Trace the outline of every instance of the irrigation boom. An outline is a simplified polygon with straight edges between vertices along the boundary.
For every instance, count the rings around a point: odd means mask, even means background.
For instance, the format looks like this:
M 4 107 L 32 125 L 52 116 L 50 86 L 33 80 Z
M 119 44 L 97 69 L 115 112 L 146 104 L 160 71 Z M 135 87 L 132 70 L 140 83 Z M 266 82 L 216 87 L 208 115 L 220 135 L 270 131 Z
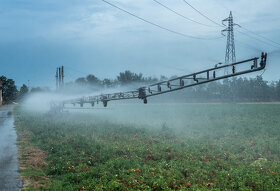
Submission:
M 101 95 L 85 97 L 63 101 L 63 106 L 66 104 L 79 104 L 82 108 L 85 103 L 90 103 L 93 107 L 95 103 L 103 102 L 104 107 L 107 107 L 107 102 L 116 100 L 133 99 L 142 99 L 145 105 L 147 102 L 147 98 L 153 96 L 175 91 L 190 87 L 199 85 L 223 79 L 263 70 L 266 66 L 267 57 L 267 53 L 262 53 L 260 62 L 258 64 L 259 57 L 256 57 L 249 59 L 237 62 L 230 64 L 220 66 L 216 65 L 215 67 L 194 73 L 178 77 L 168 80 L 164 81 L 141 87 L 133 91 L 122 92 L 107 94 L 101 94 Z M 229 71 L 231 72 L 224 72 Z

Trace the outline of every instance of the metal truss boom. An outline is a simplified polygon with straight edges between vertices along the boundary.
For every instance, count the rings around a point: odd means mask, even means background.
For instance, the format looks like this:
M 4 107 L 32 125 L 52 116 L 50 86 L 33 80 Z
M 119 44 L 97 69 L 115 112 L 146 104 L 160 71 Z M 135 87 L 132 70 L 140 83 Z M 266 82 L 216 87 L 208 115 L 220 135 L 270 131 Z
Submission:
M 107 107 L 107 102 L 116 100 L 135 99 L 142 99 L 146 105 L 148 96 L 149 97 L 167 93 L 175 91 L 194 86 L 196 86 L 207 83 L 227 78 L 241 75 L 258 71 L 263 70 L 266 66 L 267 57 L 267 53 L 262 53 L 260 62 L 258 64 L 259 57 L 256 57 L 241 61 L 230 64 L 223 65 L 218 67 L 217 64 L 215 67 L 194 73 L 182 76 L 168 80 L 152 84 L 147 86 L 141 87 L 136 90 L 124 92 L 120 92 L 108 94 L 101 94 L 101 95 L 85 97 L 63 101 L 63 106 L 67 104 L 78 104 L 82 107 L 86 103 L 90 103 L 93 107 L 95 103 L 103 102 L 104 107 Z M 221 71 L 225 69 L 231 70 L 231 72 L 226 74 Z

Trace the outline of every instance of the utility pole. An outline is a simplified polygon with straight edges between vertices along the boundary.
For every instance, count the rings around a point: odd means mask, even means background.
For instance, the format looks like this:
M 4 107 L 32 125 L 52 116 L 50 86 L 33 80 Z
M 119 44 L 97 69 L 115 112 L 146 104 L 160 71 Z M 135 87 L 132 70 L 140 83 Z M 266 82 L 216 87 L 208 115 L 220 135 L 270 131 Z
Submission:
M 234 23 L 233 20 L 232 12 L 230 10 L 230 14 L 229 17 L 223 20 L 222 23 L 225 26 L 224 22 L 228 22 L 227 28 L 221 31 L 223 36 L 226 31 L 227 33 L 227 40 L 226 51 L 225 60 L 225 64 L 230 64 L 236 62 L 235 46 L 234 37 L 234 27 L 235 25 L 239 26 L 239 25 Z M 228 71 L 225 71 L 225 73 L 228 73 Z
M 56 70 L 56 77 L 55 75 L 56 79 L 56 88 L 57 90 L 64 86 L 64 66 L 60 66 L 62 67 L 58 67 Z
M 59 67 L 59 88 L 61 88 L 61 67 Z
M 57 90 L 59 86 L 58 83 L 58 68 L 56 68 L 56 77 L 55 75 L 56 79 L 56 88 Z
M 3 103 L 2 94 L 2 81 L 0 79 L 0 107 Z
M 64 67 L 62 65 L 61 70 L 62 75 L 61 73 L 62 76 L 61 77 L 61 84 L 63 88 L 64 84 Z

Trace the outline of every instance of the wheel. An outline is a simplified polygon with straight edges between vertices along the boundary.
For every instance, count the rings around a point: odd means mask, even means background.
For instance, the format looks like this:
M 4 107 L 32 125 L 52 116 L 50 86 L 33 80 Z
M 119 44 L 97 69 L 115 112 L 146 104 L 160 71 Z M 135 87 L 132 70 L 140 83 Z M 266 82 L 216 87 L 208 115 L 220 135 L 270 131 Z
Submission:
M 147 99 L 145 97 L 143 101 L 145 105 L 146 103 L 147 105 Z

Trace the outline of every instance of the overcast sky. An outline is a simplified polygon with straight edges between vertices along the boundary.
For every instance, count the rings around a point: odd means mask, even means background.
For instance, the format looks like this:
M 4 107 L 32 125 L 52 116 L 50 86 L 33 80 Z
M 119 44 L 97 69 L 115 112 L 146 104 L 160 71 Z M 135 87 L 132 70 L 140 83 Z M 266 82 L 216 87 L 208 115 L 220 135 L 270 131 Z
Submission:
M 0 75 L 4 75 L 15 80 L 17 85 L 28 84 L 32 86 L 55 86 L 55 71 L 57 66 L 65 65 L 65 80 L 70 81 L 90 73 L 100 78 L 115 78 L 120 71 L 129 70 L 137 73 L 141 72 L 146 76 L 156 76 L 165 75 L 169 77 L 175 75 L 180 75 L 211 67 L 218 62 L 224 62 L 226 38 L 211 40 L 201 40 L 185 37 L 165 31 L 142 21 L 107 4 L 100 0 L 0 0 Z M 192 5 L 213 20 L 219 23 L 229 15 L 231 9 L 234 17 L 234 22 L 256 33 L 272 40 L 280 44 L 280 0 L 186 0 Z M 183 15 L 198 22 L 212 26 L 207 27 L 186 20 L 161 6 L 152 0 L 107 0 L 110 2 L 147 20 L 180 33 L 201 38 L 213 38 L 220 37 L 222 28 L 217 26 L 197 13 L 182 0 L 156 0 Z M 271 53 L 268 61 L 268 67 L 263 77 L 267 80 L 280 80 L 279 54 L 280 46 L 274 43 L 258 37 L 251 33 L 244 35 L 236 31 L 246 32 L 246 30 L 236 27 L 235 34 L 236 40 L 236 54 L 237 60 L 247 59 L 259 55 L 262 50 Z

